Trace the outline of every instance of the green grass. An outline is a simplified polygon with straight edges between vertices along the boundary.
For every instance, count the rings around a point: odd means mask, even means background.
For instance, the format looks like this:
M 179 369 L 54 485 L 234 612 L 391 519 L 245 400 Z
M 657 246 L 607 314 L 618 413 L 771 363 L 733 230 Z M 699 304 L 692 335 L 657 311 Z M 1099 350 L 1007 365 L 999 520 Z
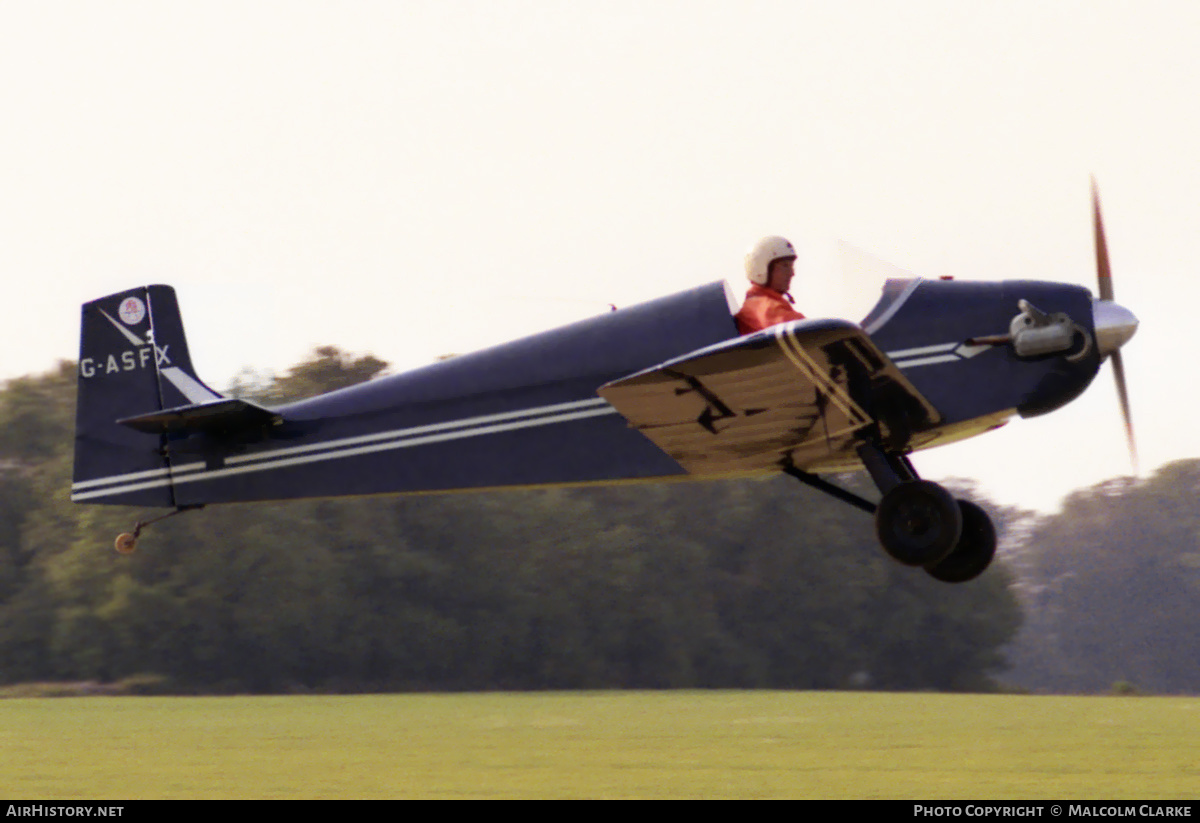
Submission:
M 0 700 L 0 797 L 18 799 L 259 798 L 630 798 L 861 798 L 1182 799 L 1200 797 L 1200 698 L 1051 697 L 807 692 L 604 692 L 523 694 L 193 698 L 117 697 Z

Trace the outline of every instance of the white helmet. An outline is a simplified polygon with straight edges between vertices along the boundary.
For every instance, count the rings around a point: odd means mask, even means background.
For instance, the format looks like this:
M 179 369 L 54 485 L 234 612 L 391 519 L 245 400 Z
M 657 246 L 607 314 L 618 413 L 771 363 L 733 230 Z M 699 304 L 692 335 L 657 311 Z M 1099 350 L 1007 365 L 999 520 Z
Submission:
M 750 248 L 745 257 L 745 268 L 748 279 L 759 286 L 768 284 L 770 264 L 775 260 L 786 258 L 796 259 L 797 254 L 793 245 L 785 238 L 778 236 L 769 236 L 761 239 Z

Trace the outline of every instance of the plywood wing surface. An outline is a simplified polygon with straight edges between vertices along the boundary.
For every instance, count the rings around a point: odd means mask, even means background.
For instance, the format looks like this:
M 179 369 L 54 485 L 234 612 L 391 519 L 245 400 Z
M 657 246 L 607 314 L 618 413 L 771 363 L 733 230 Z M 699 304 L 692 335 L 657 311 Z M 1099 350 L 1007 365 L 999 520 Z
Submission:
M 856 325 L 843 321 L 796 321 L 714 346 L 607 384 L 598 392 L 634 426 L 693 475 L 721 475 L 777 469 L 787 461 L 802 468 L 853 462 L 857 433 L 876 422 L 869 410 L 884 383 L 920 404 L 931 419 L 937 412 L 916 392 L 900 372 Z

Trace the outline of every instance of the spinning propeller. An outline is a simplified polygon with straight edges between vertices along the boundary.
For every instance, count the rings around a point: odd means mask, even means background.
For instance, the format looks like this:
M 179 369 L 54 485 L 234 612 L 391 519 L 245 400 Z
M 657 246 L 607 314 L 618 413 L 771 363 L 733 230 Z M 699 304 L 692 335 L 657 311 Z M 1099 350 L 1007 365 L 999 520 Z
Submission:
M 1138 474 L 1138 457 L 1129 404 L 1127 388 L 1120 347 L 1132 337 L 1137 328 L 1138 320 L 1131 312 L 1113 301 L 1114 294 L 1108 253 L 1097 187 L 1093 177 L 1092 182 L 1093 224 L 1096 254 L 1099 299 L 1093 301 L 1094 324 L 1097 344 L 1101 356 L 1110 356 L 1123 416 L 1127 442 L 1134 473 Z

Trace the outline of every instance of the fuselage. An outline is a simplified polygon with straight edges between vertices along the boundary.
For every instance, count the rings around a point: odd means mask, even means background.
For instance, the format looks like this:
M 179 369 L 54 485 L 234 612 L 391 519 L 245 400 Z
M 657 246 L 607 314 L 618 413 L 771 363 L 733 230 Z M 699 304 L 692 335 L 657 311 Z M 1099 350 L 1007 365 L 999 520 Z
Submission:
M 628 422 L 596 392 L 600 386 L 686 354 L 739 339 L 728 287 L 718 282 L 488 349 L 273 409 L 279 424 L 243 429 L 134 436 L 121 431 L 121 444 L 137 443 L 151 466 L 154 454 L 163 454 L 163 467 L 123 473 L 87 463 L 81 477 L 77 452 L 76 498 L 94 502 L 176 506 L 298 497 L 425 492 L 687 478 L 687 471 Z M 906 451 L 985 431 L 1014 415 L 1038 414 L 1057 408 L 1081 393 L 1095 376 L 1101 361 L 1090 292 L 1079 286 L 1029 281 L 981 282 L 906 280 L 890 282 L 861 327 L 938 413 L 911 433 Z M 1080 340 L 1063 350 L 1029 357 L 1003 341 L 1023 299 L 1046 313 L 1064 313 L 1078 328 Z M 853 459 L 834 456 L 808 465 L 813 470 L 854 467 Z M 105 441 L 107 430 L 98 424 L 90 440 Z M 181 325 L 174 351 L 187 352 Z M 80 357 L 104 357 L 106 352 L 95 346 Z

